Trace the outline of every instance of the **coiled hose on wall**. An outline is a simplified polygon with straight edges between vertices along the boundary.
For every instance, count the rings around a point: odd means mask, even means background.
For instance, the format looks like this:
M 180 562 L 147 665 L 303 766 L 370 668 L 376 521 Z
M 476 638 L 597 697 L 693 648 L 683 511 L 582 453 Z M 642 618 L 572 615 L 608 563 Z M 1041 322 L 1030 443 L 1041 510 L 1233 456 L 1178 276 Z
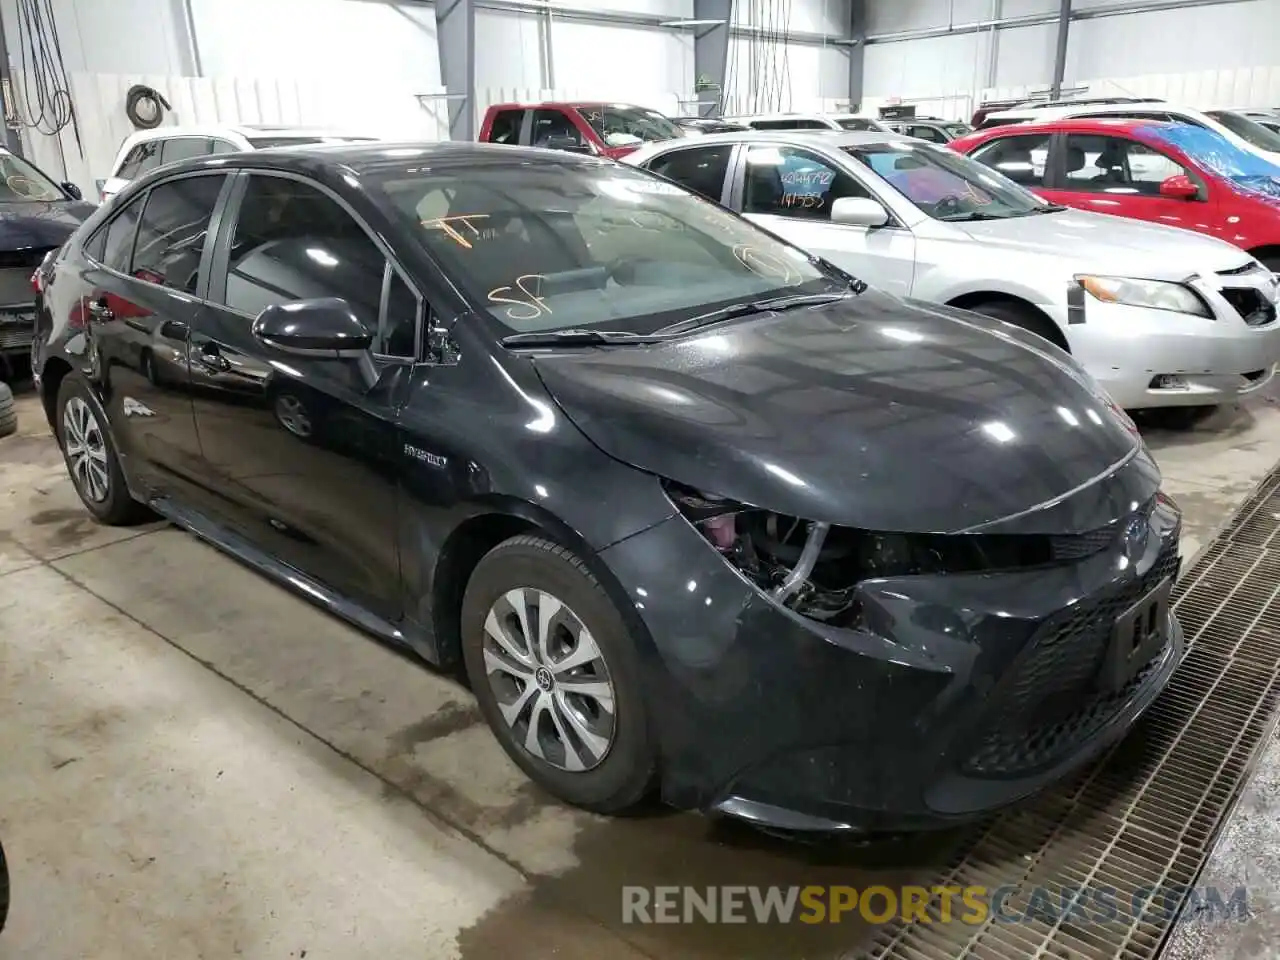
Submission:
M 127 91 L 125 110 L 130 121 L 136 129 L 152 129 L 159 126 L 163 120 L 164 112 L 173 108 L 160 92 L 145 84 L 135 84 Z

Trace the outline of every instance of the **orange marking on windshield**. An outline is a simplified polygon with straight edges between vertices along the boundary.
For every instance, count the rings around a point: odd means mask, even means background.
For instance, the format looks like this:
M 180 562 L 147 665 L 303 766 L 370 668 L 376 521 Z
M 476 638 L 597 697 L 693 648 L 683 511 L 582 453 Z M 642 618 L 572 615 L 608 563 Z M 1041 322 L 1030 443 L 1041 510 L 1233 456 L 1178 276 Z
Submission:
M 461 246 L 467 249 L 473 249 L 473 245 L 460 230 L 459 226 L 466 228 L 474 238 L 482 235 L 472 221 L 476 220 L 487 219 L 490 215 L 480 214 L 469 215 L 457 215 L 421 221 L 424 227 L 442 230 L 451 239 Z

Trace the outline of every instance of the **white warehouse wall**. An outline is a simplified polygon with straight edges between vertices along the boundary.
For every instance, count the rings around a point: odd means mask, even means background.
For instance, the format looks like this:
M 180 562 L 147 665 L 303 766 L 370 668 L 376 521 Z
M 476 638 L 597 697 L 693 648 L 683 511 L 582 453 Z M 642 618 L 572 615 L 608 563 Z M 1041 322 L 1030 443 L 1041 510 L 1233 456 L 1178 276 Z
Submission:
M 1074 21 L 1070 28 L 1064 84 L 1089 83 L 1115 93 L 1124 88 L 1105 81 L 1280 66 L 1280 0 L 1242 0 L 1186 9 L 1117 15 Z M 1044 88 L 1051 82 L 1056 40 L 1056 23 L 999 30 L 993 67 L 990 31 L 868 45 L 865 52 L 864 96 L 871 101 L 897 96 L 907 100 L 973 98 L 985 89 Z M 1059 0 L 868 0 L 868 35 L 875 36 L 900 32 L 972 24 L 992 19 L 1057 13 Z M 1114 6 L 1119 0 L 1073 0 L 1074 9 Z
M 849 48 L 806 41 L 777 44 L 749 35 L 735 35 L 730 41 L 724 96 L 726 114 L 797 110 L 816 110 L 847 99 L 849 83 Z M 850 0 L 735 0 L 734 25 L 749 30 L 772 30 L 836 38 L 848 36 L 850 24 Z

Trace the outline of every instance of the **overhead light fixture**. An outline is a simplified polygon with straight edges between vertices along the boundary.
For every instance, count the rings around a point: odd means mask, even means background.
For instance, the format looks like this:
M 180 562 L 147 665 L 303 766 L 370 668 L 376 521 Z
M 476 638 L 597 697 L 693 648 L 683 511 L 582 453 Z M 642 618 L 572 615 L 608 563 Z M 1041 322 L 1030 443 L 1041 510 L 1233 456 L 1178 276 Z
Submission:
M 678 20 L 663 21 L 659 23 L 659 27 L 686 27 L 705 26 L 722 25 L 728 22 L 724 19 L 676 19 Z

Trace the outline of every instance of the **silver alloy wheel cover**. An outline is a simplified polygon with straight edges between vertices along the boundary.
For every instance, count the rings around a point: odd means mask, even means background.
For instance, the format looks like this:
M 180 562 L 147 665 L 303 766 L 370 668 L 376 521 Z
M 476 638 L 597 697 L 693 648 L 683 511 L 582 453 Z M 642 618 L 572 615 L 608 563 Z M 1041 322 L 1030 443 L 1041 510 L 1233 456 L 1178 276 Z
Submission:
M 483 653 L 486 677 L 502 716 L 525 751 L 553 767 L 570 772 L 585 772 L 601 764 L 612 746 L 616 730 L 614 687 L 603 654 L 588 629 L 569 607 L 553 595 L 535 588 L 514 588 L 503 595 L 490 608 L 484 622 Z
M 96 503 L 104 503 L 110 495 L 110 473 L 107 462 L 107 450 L 105 436 L 93 410 L 82 398 L 73 395 L 64 406 L 62 417 L 62 442 L 72 479 L 82 496 Z
M 312 426 L 304 406 L 298 398 L 291 395 L 283 395 L 277 398 L 276 405 L 277 419 L 290 432 L 304 439 L 310 437 L 312 433 Z

